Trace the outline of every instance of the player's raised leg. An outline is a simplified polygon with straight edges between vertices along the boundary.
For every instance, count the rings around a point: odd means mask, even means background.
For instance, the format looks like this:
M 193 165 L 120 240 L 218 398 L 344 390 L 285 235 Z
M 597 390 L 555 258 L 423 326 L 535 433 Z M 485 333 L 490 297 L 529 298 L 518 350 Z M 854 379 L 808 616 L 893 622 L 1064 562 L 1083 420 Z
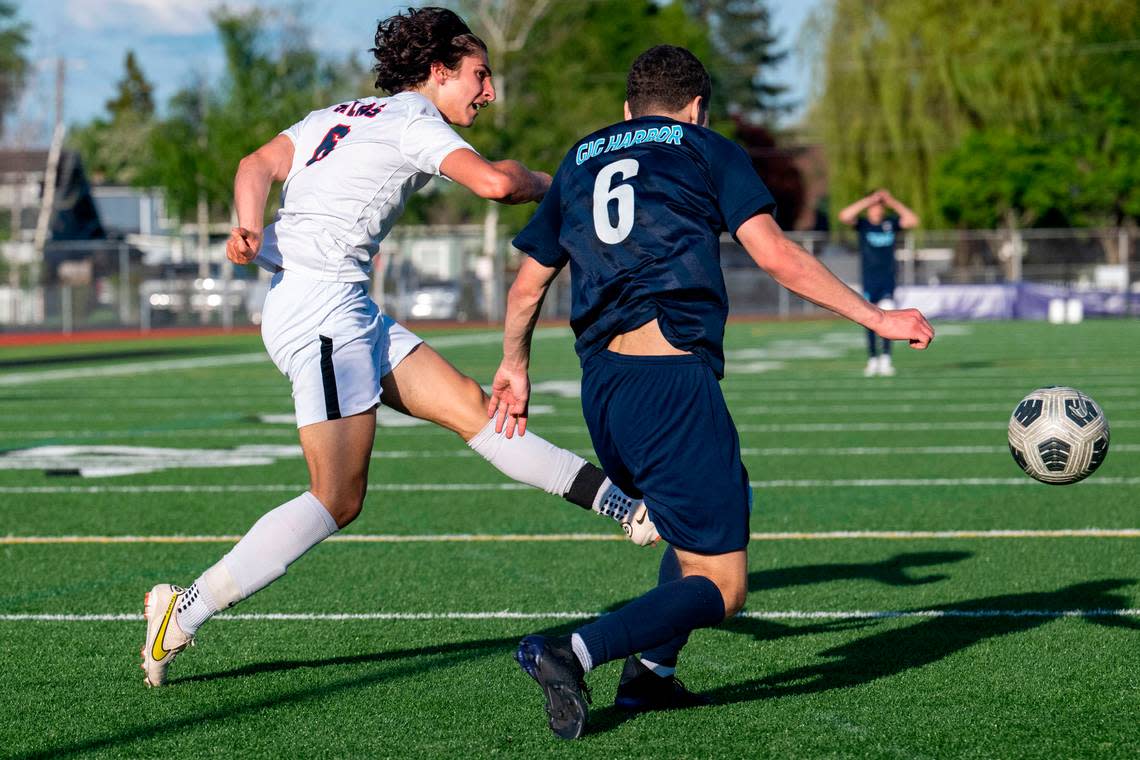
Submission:
M 486 416 L 488 398 L 479 384 L 459 371 L 429 345 L 422 343 L 394 363 L 395 367 L 381 379 L 383 404 L 400 412 L 435 423 L 456 433 L 475 451 L 501 472 L 512 479 L 538 488 L 618 521 L 634 543 L 644 546 L 660 538 L 641 500 L 628 495 L 610 481 L 601 470 L 573 452 L 558 447 L 534 433 L 509 437 L 495 431 L 495 421 Z M 399 353 L 399 345 L 410 333 L 397 323 L 391 323 L 389 333 L 394 352 Z
M 376 424 L 374 410 L 348 417 L 312 424 L 299 429 L 301 442 L 310 474 L 310 490 L 264 514 L 220 561 L 208 569 L 186 589 L 164 583 L 151 588 L 144 601 L 148 635 L 141 653 L 147 686 L 163 686 L 169 664 L 191 643 L 199 627 L 218 611 L 233 606 L 284 575 L 288 566 L 321 541 L 349 523 L 359 514 L 367 488 L 367 475 Z

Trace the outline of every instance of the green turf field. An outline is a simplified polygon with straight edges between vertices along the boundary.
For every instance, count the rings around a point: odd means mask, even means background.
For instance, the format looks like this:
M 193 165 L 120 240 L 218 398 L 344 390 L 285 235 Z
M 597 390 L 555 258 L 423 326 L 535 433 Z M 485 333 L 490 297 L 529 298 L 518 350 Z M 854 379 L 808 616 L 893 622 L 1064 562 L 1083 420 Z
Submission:
M 304 557 L 278 583 L 202 628 L 198 645 L 178 658 L 166 689 L 146 690 L 138 667 L 143 593 L 157 582 L 189 583 L 262 513 L 306 487 L 288 389 L 254 336 L 4 349 L 0 358 L 0 756 L 451 757 L 743 758 L 764 757 L 1140 757 L 1140 325 L 1135 321 L 937 325 L 939 337 L 925 353 L 896 349 L 897 378 L 862 378 L 863 338 L 858 327 L 828 322 L 732 324 L 725 392 L 738 425 L 756 495 L 746 614 L 717 629 L 694 633 L 679 672 L 689 687 L 715 697 L 715 707 L 629 718 L 612 707 L 619 662 L 590 674 L 594 703 L 589 732 L 579 743 L 559 742 L 547 730 L 538 689 L 512 661 L 513 645 L 527 632 L 571 630 L 582 619 L 634 597 L 654 583 L 660 550 L 628 546 L 614 524 L 550 496 L 511 485 L 446 431 L 382 418 L 365 512 L 349 529 Z M 1107 462 L 1091 479 L 1068 488 L 1039 485 L 1021 474 L 1005 447 L 1006 422 L 1016 402 L 1035 386 L 1076 385 L 1102 404 L 1113 430 Z M 543 328 L 535 344 L 531 430 L 592 457 L 574 389 L 578 373 L 568 331 Z M 424 333 L 445 356 L 484 383 L 498 364 L 498 335 L 477 332 Z

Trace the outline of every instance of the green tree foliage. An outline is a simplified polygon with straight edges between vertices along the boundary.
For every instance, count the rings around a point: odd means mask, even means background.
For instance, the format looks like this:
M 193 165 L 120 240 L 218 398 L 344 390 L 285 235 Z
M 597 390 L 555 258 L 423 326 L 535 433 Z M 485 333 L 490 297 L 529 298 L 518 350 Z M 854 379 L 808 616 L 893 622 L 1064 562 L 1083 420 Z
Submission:
M 972 134 L 940 163 L 931 181 L 934 194 L 947 221 L 964 227 L 990 227 L 1003 222 L 1024 226 L 1115 226 L 1134 223 L 1140 216 L 1140 133 L 1135 116 L 1140 105 L 1140 42 L 1140 8 L 1132 4 L 1105 3 L 1095 12 L 1070 19 L 1082 38 L 1071 50 L 1072 88 L 1043 115 L 1040 128 L 1032 130 L 1013 124 L 990 126 Z
M 1120 43 L 1137 39 L 1137 4 L 1123 0 L 966 0 L 956 3 L 915 0 L 834 0 L 824 15 L 815 18 L 821 91 L 809 118 L 828 148 L 832 194 L 841 202 L 860 196 L 872 187 L 886 186 L 916 209 L 932 227 L 952 220 L 963 224 L 988 218 L 971 198 L 1043 198 L 1051 193 L 1034 187 L 1019 195 L 1008 176 L 1002 182 L 1006 189 L 973 195 L 965 190 L 966 176 L 938 179 L 937 191 L 950 194 L 945 204 L 933 194 L 935 172 L 965 175 L 972 170 L 997 182 L 1001 165 L 978 167 L 976 150 L 993 150 L 1014 162 L 1017 172 L 1034 178 L 1038 171 L 1054 171 L 1069 157 L 1095 162 L 1088 131 L 1111 140 L 1111 118 L 1094 126 L 1084 123 L 1081 103 L 1098 102 L 1101 92 L 1130 92 L 1121 101 L 1135 106 L 1135 60 L 1120 67 L 1109 51 L 1137 54 Z M 1016 214 L 1027 219 L 1046 219 L 1048 208 Z
M 200 195 L 206 199 L 212 219 L 229 218 L 233 177 L 239 160 L 311 111 L 351 95 L 359 81 L 360 72 L 351 66 L 322 60 L 309 43 L 299 23 L 289 17 L 270 16 L 262 12 L 239 13 L 221 9 L 213 17 L 224 49 L 225 72 L 221 82 L 212 86 L 204 81 L 178 92 L 171 101 L 168 115 L 151 131 L 150 159 L 140 172 L 138 182 L 163 186 L 169 208 L 184 220 L 194 217 Z
M 150 142 L 155 113 L 153 86 L 147 79 L 132 50 L 125 56 L 123 77 L 118 83 L 114 97 L 105 103 L 107 118 L 98 118 L 72 131 L 69 139 L 72 145 L 83 156 L 87 171 L 95 182 L 113 184 L 130 184 L 137 178 L 140 168 L 150 161 Z
M 1117 226 L 1140 216 L 1140 129 L 1136 128 L 1133 113 L 1124 108 L 1122 98 L 1114 94 L 1102 93 L 1081 97 L 1065 117 L 1060 116 L 1039 133 L 999 127 L 974 133 L 944 159 L 933 176 L 932 186 L 942 212 L 949 223 L 970 228 L 991 228 L 1003 223 L 1018 226 Z
M 27 22 L 16 21 L 16 9 L 12 3 L 0 0 L 0 135 L 4 132 L 4 116 L 8 110 L 19 98 L 29 70 L 29 63 L 26 57 L 28 41 L 27 33 L 29 28 Z
M 625 0 L 621 2 L 552 3 L 548 12 L 534 25 L 522 50 L 505 54 L 492 48 L 489 52 L 496 83 L 506 82 L 505 119 L 495 119 L 497 104 L 480 116 L 475 126 L 462 135 L 489 159 L 514 158 L 533 168 L 553 172 L 576 139 L 623 118 L 626 73 L 635 57 L 653 45 L 666 43 L 685 46 L 706 61 L 712 50 L 705 27 L 693 23 L 680 0 L 664 3 L 653 0 Z M 484 206 L 468 193 L 446 187 L 446 202 L 431 196 L 413 197 L 408 212 L 425 221 L 459 222 L 481 220 Z M 479 25 L 478 2 L 454 2 L 453 6 L 478 35 L 487 35 Z M 503 219 L 510 230 L 519 228 L 533 211 L 531 207 L 503 208 Z
M 713 54 L 706 60 L 714 86 L 713 118 L 724 121 L 731 115 L 741 115 L 752 121 L 770 123 L 774 117 L 789 110 L 791 105 L 782 98 L 787 89 L 765 77 L 766 71 L 786 57 L 788 51 L 776 49 L 778 40 L 770 29 L 770 15 L 766 3 L 755 0 L 685 0 L 685 6 L 689 14 L 709 30 Z
M 147 80 L 137 61 L 133 51 L 128 51 L 124 63 L 125 72 L 122 80 L 118 83 L 116 95 L 105 104 L 113 119 L 124 114 L 136 114 L 142 117 L 149 118 L 153 116 L 155 111 L 153 96 L 153 86 Z

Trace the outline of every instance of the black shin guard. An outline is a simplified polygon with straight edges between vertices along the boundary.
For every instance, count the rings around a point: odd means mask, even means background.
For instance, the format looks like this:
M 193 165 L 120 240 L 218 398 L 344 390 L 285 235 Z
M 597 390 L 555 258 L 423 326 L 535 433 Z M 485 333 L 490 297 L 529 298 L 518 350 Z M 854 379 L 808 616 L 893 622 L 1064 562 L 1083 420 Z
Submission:
M 606 477 L 603 471 L 588 461 L 579 471 L 575 477 L 569 489 L 563 496 L 568 501 L 588 510 L 592 510 L 598 492 L 605 481 Z

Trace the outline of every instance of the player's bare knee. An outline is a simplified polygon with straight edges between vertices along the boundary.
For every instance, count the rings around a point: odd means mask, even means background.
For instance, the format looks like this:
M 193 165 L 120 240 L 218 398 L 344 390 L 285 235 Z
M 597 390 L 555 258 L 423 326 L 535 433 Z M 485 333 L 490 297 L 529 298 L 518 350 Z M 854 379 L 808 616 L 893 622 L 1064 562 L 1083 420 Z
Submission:
M 366 485 L 359 483 L 354 483 L 326 488 L 314 488 L 312 492 L 328 511 L 340 528 L 347 526 L 359 515 L 362 509 Z
M 338 500 L 333 507 L 329 508 L 330 513 L 333 517 L 337 524 L 338 528 L 343 528 L 355 520 L 359 515 L 362 510 L 362 500 L 356 499 L 349 499 L 345 500 Z
M 746 577 L 740 577 L 735 573 L 729 574 L 719 574 L 710 578 L 717 587 L 721 594 L 725 609 L 725 617 L 730 618 L 743 609 L 746 599 L 747 592 Z
M 488 421 L 486 410 L 489 398 L 478 383 L 471 378 L 463 377 L 462 392 L 456 396 L 459 408 L 444 424 L 449 427 L 467 443 L 482 430 Z
M 746 599 L 746 588 L 741 584 L 734 584 L 727 586 L 717 586 L 720 588 L 724 602 L 726 619 L 734 616 L 743 609 Z

